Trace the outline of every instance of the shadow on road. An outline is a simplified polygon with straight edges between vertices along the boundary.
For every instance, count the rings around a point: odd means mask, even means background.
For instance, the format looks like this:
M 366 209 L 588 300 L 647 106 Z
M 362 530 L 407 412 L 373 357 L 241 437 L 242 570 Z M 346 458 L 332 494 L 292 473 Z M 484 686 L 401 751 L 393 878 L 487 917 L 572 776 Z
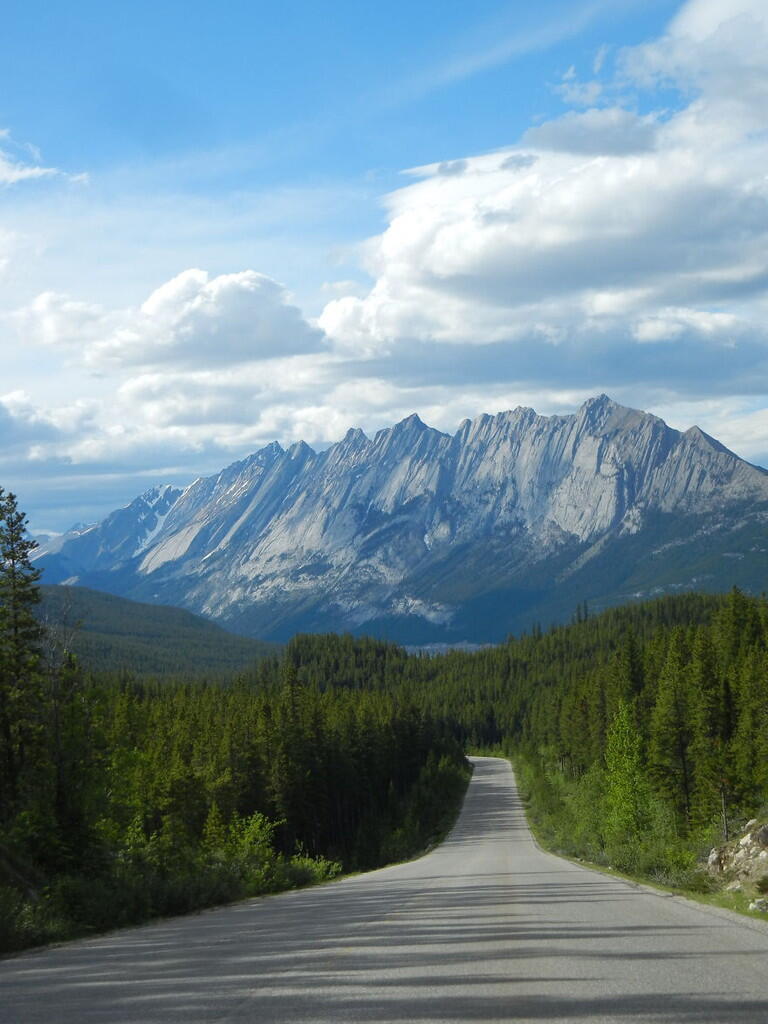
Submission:
M 283 1022 L 624 1021 L 768 1021 L 768 939 L 701 912 L 680 913 L 677 904 L 542 853 L 533 844 L 505 761 L 479 759 L 461 818 L 446 844 L 422 859 L 319 888 L 270 897 L 20 957 L 0 964 L 0 1021 L 55 1024 L 88 1022 L 223 1021 Z

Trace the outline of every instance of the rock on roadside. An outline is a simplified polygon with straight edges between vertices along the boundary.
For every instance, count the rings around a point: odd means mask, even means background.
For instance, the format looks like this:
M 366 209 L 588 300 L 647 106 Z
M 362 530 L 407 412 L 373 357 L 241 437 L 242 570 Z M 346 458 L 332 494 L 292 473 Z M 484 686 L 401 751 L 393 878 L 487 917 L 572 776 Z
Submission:
M 747 823 L 741 836 L 721 846 L 712 849 L 707 860 L 707 870 L 713 875 L 728 883 L 725 887 L 727 891 L 741 891 L 745 888 L 750 888 L 764 879 L 768 882 L 768 823 L 760 823 L 756 818 Z M 756 898 L 749 904 L 749 909 L 768 913 L 768 899 Z

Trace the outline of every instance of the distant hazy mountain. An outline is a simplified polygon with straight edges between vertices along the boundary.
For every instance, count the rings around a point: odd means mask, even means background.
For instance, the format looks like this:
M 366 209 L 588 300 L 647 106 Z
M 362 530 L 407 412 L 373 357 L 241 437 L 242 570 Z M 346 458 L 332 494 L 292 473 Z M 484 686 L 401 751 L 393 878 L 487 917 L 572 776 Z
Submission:
M 587 401 L 574 415 L 545 417 L 525 408 L 464 421 L 453 437 L 426 426 L 414 415 L 368 439 L 361 430 L 350 430 L 342 441 L 319 453 L 300 442 L 285 451 L 276 442 L 213 477 L 198 479 L 183 491 L 167 486 L 149 491 L 99 524 L 67 538 L 57 550 L 40 556 L 47 582 L 74 582 L 143 600 L 182 605 L 250 634 L 282 640 L 297 630 L 349 630 L 371 632 L 409 643 L 494 640 L 539 620 L 543 625 L 568 616 L 585 598 L 595 606 L 687 588 L 721 590 L 735 584 L 761 591 L 768 580 L 768 473 L 747 463 L 696 427 L 678 433 L 657 417 L 617 405 L 604 395 Z

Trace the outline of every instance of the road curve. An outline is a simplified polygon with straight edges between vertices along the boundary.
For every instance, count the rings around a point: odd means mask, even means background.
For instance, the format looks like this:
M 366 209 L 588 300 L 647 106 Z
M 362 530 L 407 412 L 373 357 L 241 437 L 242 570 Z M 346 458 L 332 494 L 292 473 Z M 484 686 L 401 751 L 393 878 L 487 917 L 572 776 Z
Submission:
M 458 824 L 443 845 L 423 858 L 316 888 L 255 900 L 6 960 L 0 963 L 0 1021 L 27 1024 L 246 1022 L 308 1024 L 339 1022 L 512 1022 L 716 1021 L 720 1024 L 768 1021 L 768 926 L 592 872 L 539 850 L 531 839 L 508 763 L 496 758 L 474 758 L 475 771 Z

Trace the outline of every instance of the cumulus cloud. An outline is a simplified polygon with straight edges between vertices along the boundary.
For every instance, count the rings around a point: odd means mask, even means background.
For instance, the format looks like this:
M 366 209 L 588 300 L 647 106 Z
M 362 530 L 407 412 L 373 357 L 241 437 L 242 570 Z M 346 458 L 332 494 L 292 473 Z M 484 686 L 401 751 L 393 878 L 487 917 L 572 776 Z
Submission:
M 54 293 L 43 293 L 16 314 L 17 323 L 26 336 L 42 344 L 68 346 L 82 353 L 85 362 L 93 368 L 171 366 L 194 368 L 229 365 L 317 350 L 322 340 L 321 332 L 311 326 L 289 299 L 283 286 L 269 277 L 251 270 L 211 277 L 204 271 L 190 268 L 159 287 L 137 308 L 113 312 Z
M 622 373 L 651 387 L 672 387 L 682 394 L 768 391 L 768 327 L 768 141 L 764 129 L 765 101 L 768 97 L 768 12 L 758 0 L 741 0 L 727 9 L 712 0 L 692 0 L 656 42 L 621 53 L 613 94 L 626 93 L 631 103 L 574 111 L 530 129 L 516 147 L 416 169 L 419 180 L 387 196 L 388 228 L 363 248 L 366 268 L 375 281 L 367 295 L 340 296 L 327 304 L 318 322 L 342 353 L 356 353 L 384 374 L 422 371 L 450 375 L 452 364 L 478 377 L 495 370 L 522 389 L 547 379 L 555 387 L 589 378 L 604 383 Z M 675 109 L 639 115 L 628 89 L 654 89 L 658 84 L 677 87 L 684 97 Z
M 97 407 L 95 403 L 81 400 L 63 406 L 46 409 L 38 407 L 28 393 L 21 389 L 0 396 L 0 445 L 5 459 L 11 453 L 23 450 L 33 457 L 45 446 L 77 438 L 92 429 L 96 423 Z
M 544 413 L 572 411 L 585 397 L 600 392 L 658 413 L 683 429 L 695 421 L 736 450 L 758 460 L 767 454 L 765 413 L 757 407 L 768 390 L 768 144 L 763 120 L 768 96 L 768 14 L 761 0 L 690 0 L 658 40 L 610 55 L 611 79 L 602 49 L 592 69 L 601 82 L 580 82 L 575 70 L 566 74 L 558 92 L 573 109 L 524 133 L 518 144 L 484 155 L 455 153 L 453 159 L 413 169 L 409 183 L 385 198 L 388 227 L 360 247 L 361 268 L 323 286 L 329 300 L 315 325 L 304 317 L 281 284 L 252 270 L 218 276 L 187 269 L 130 309 L 107 309 L 53 291 L 42 294 L 15 316 L 23 335 L 115 381 L 111 400 L 96 408 L 36 411 L 24 395 L 0 399 L 0 432 L 51 465 L 75 464 L 95 476 L 126 472 L 175 479 L 212 471 L 273 439 L 331 442 L 355 424 L 371 432 L 417 409 L 426 421 L 452 432 L 464 416 L 528 403 Z M 125 499 L 139 489 L 127 481 Z
M 0 439 L 6 454 L 22 445 L 26 446 L 37 441 L 49 441 L 57 438 L 59 434 L 51 420 L 33 408 L 28 396 L 22 392 L 14 392 L 0 397 Z
M 313 422 L 303 411 L 317 406 L 317 394 L 337 359 L 323 345 L 322 331 L 308 324 L 281 284 L 253 270 L 215 277 L 199 270 L 188 270 L 158 288 L 138 307 L 112 310 L 53 292 L 44 292 L 11 316 L 26 353 L 33 344 L 49 349 L 45 356 L 60 362 L 65 379 L 76 382 L 88 368 L 99 377 L 91 390 L 100 398 L 40 406 L 20 390 L 0 397 L 0 467 L 4 480 L 32 494 L 37 507 L 53 507 L 41 481 L 50 479 L 62 503 L 70 479 L 71 518 L 61 510 L 41 525 L 65 529 L 73 520 L 87 516 L 79 490 L 90 493 L 96 481 L 113 495 L 119 477 L 127 500 L 138 484 L 160 477 L 182 484 L 202 472 L 210 472 L 285 433 L 292 423 Z
M 163 428 L 171 426 L 205 430 L 213 437 L 224 437 L 230 427 L 236 432 L 255 423 L 262 409 L 272 404 L 300 404 L 333 384 L 324 359 L 307 356 L 266 362 L 213 371 L 142 373 L 131 377 L 120 386 L 117 393 L 118 401 L 127 408 L 141 408 L 144 421 Z
M 531 147 L 577 154 L 612 156 L 621 156 L 646 152 L 655 148 L 657 129 L 654 117 L 641 117 L 626 109 L 615 107 L 599 109 L 595 108 L 579 113 L 571 111 L 561 117 L 531 129 L 525 134 L 523 142 Z
M 90 344 L 96 343 L 107 325 L 108 316 L 100 306 L 75 300 L 64 294 L 48 291 L 39 294 L 26 306 L 16 311 L 12 316 L 22 340 L 27 344 L 73 347 L 83 350 Z
M 765 60 L 765 47 L 768 34 L 768 11 L 762 0 L 729 0 L 728 5 L 714 0 L 691 0 L 679 10 L 663 37 L 650 43 L 625 50 L 619 59 L 624 71 L 629 78 L 647 86 L 659 83 L 702 90 L 711 99 L 735 101 L 745 109 L 752 107 L 754 115 L 759 113 L 755 106 L 768 96 L 768 67 Z

